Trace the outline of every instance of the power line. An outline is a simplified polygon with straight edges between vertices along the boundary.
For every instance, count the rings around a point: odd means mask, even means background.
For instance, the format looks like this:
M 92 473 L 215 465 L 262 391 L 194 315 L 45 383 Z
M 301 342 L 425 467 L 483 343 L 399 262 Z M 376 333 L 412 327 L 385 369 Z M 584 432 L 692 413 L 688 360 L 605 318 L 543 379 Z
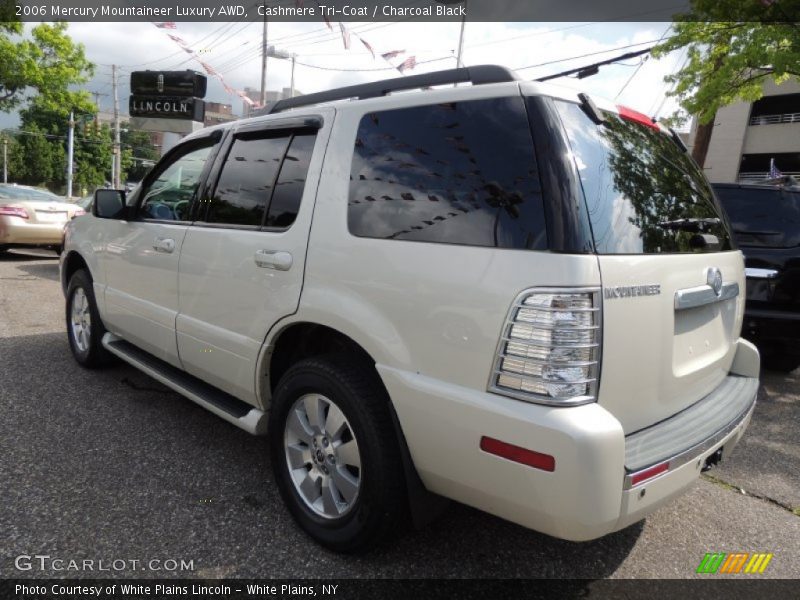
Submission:
M 541 77 L 534 80 L 541 82 L 551 80 L 569 75 L 586 73 L 593 74 L 597 72 L 596 69 L 602 66 L 615 63 L 615 62 L 649 53 L 653 47 L 650 47 L 645 49 L 631 52 L 609 59 L 588 65 Z
M 624 84 L 620 90 L 617 94 L 614 99 L 616 100 L 623 92 L 636 76 L 639 72 L 644 64 L 647 60 L 648 56 L 643 57 L 639 64 L 639 65 Z M 659 42 L 663 40 L 667 34 L 667 32 L 671 29 L 672 25 L 670 23 L 664 31 L 659 39 Z
M 522 67 L 516 68 L 513 70 L 519 71 L 565 62 L 582 58 L 590 57 L 635 47 L 647 44 L 653 44 L 658 42 L 660 40 L 650 40 L 648 41 L 640 42 L 617 47 L 585 54 L 548 61 Z M 628 55 L 626 58 L 630 58 Z

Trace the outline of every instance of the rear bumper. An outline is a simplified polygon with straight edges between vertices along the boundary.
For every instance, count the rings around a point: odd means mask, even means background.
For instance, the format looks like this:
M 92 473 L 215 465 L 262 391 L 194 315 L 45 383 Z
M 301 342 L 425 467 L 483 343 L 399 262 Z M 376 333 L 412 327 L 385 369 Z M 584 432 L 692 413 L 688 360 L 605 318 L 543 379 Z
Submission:
M 65 223 L 39 224 L 28 223 L 23 219 L 12 217 L 3 217 L 0 221 L 0 245 L 27 245 L 31 246 L 48 245 L 61 245 Z
M 390 394 L 418 474 L 428 490 L 550 535 L 576 541 L 595 539 L 634 523 L 687 489 L 698 476 L 707 458 L 721 448 L 727 457 L 747 427 L 754 406 L 755 388 L 743 385 L 739 404 L 747 408 L 700 440 L 690 439 L 687 446 L 664 447 L 666 454 L 655 462 L 681 455 L 681 462 L 665 473 L 626 489 L 628 443 L 619 420 L 598 404 L 559 408 L 537 405 L 455 386 L 415 373 L 378 365 L 378 370 Z M 555 468 L 552 472 L 535 469 L 480 450 L 480 440 L 484 436 L 555 457 Z M 649 429 L 667 428 L 671 418 Z M 749 358 L 739 361 L 750 367 Z M 745 343 L 744 355 L 752 348 Z

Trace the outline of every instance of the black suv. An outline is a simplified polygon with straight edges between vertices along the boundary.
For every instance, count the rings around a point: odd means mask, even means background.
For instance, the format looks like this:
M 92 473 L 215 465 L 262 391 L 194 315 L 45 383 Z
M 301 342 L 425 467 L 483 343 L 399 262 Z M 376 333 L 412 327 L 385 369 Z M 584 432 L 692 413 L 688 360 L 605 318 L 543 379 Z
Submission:
M 730 220 L 735 239 L 745 258 L 747 282 L 746 309 L 741 335 L 750 339 L 759 346 L 764 366 L 775 370 L 790 371 L 800 366 L 800 188 L 760 185 L 714 184 L 714 189 Z

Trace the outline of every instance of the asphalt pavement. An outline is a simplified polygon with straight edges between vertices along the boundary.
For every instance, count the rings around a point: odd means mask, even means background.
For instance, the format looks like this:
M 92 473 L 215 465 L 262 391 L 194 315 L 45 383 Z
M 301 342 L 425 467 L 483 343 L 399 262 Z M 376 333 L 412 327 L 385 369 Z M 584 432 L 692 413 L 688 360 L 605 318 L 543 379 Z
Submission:
M 273 480 L 265 439 L 251 437 L 128 366 L 117 365 L 102 371 L 84 371 L 71 358 L 64 328 L 64 307 L 55 255 L 11 252 L 0 259 L 0 577 L 86 576 L 331 578 L 434 577 L 578 577 L 583 578 L 692 577 L 705 552 L 769 552 L 775 555 L 763 577 L 795 578 L 800 574 L 800 450 L 796 442 L 800 424 L 800 370 L 790 375 L 764 371 L 758 405 L 748 432 L 729 460 L 697 482 L 687 494 L 627 529 L 592 542 L 573 543 L 550 538 L 453 502 L 440 519 L 421 531 L 409 530 L 392 542 L 365 556 L 340 556 L 315 546 L 295 525 L 282 504 Z M 66 572 L 56 569 L 71 560 L 126 561 L 124 569 L 101 572 Z M 30 570 L 19 570 L 17 556 L 49 555 L 43 570 L 34 562 Z M 192 562 L 190 572 L 172 568 L 172 562 Z

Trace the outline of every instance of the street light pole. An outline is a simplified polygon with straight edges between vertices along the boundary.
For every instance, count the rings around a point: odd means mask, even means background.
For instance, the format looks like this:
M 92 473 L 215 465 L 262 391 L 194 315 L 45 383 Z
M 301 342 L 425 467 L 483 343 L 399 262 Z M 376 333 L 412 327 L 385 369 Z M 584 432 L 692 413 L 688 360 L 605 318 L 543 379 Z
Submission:
M 261 84 L 260 97 L 261 95 L 261 105 L 263 108 L 266 104 L 267 89 L 266 88 L 267 66 L 268 48 L 267 44 L 268 34 L 268 22 L 265 9 L 264 11 L 264 17 L 262 31 L 262 61 Z M 266 9 L 266 0 L 264 3 L 264 8 Z
M 7 167 L 7 150 L 8 140 L 5 136 L 3 139 L 3 183 L 7 185 L 7 178 L 8 174 Z
M 116 65 L 112 65 L 112 82 L 114 105 L 114 133 L 113 156 L 112 185 L 112 189 L 120 189 L 121 166 L 120 145 L 120 125 L 119 104 L 117 84 L 117 70 Z
M 67 160 L 67 168 L 66 195 L 68 200 L 72 197 L 73 179 L 74 142 L 74 128 L 75 124 L 74 117 L 74 111 L 71 111 L 69 117 Z

